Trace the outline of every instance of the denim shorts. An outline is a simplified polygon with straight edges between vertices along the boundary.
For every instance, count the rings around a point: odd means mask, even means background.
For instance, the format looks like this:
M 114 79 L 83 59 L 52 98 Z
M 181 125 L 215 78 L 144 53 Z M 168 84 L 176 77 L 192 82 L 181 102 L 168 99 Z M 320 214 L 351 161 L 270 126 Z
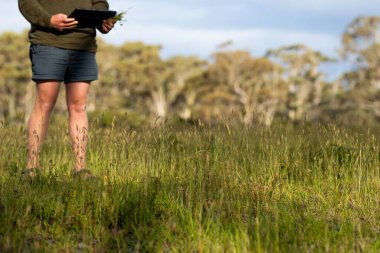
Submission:
M 65 83 L 78 82 L 90 82 L 98 79 L 98 67 L 96 61 L 95 52 L 71 50 L 36 44 L 32 44 L 30 47 L 30 58 L 32 65 L 33 81 L 51 80 L 52 81 L 64 81 Z

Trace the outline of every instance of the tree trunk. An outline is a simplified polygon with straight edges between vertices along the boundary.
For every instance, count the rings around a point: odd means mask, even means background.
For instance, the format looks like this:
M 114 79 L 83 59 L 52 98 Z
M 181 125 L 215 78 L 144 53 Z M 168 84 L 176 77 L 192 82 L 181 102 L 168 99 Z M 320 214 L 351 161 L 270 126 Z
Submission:
M 16 114 L 16 99 L 14 94 L 12 94 L 13 92 L 10 94 L 9 94 L 7 98 L 8 102 L 8 119 L 12 120 L 13 119 L 15 118 Z
M 152 110 L 154 116 L 153 121 L 154 125 L 159 125 L 157 126 L 164 124 L 167 116 L 167 101 L 164 92 L 163 87 L 159 87 L 156 91 L 152 91 L 152 105 L 151 112 Z
M 279 99 L 272 99 L 259 105 L 257 111 L 258 111 L 259 119 L 260 123 L 268 127 L 269 127 L 272 125 L 279 101 Z
M 5 116 L 4 112 L 5 114 L 4 110 L 3 101 L 2 102 L 0 98 L 0 123 L 4 121 Z
M 248 126 L 252 124 L 253 123 L 254 115 L 254 106 L 252 104 L 248 103 L 247 102 L 244 106 L 245 113 L 243 121 L 246 126 Z
M 313 104 L 314 106 L 318 106 L 321 103 L 323 94 L 323 82 L 322 82 L 319 80 L 317 80 L 314 84 L 314 93 Z
M 179 117 L 184 120 L 190 120 L 192 116 L 193 111 L 192 108 L 194 107 L 196 98 L 196 93 L 193 91 L 189 91 L 186 96 L 185 108 L 180 112 Z

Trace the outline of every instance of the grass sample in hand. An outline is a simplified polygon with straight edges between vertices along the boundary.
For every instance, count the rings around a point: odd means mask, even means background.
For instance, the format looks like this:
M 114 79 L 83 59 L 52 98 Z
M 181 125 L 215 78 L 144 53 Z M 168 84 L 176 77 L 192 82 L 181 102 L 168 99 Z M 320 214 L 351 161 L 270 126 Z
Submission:
M 111 18 L 113 19 L 120 23 L 121 26 L 126 22 L 128 21 L 125 19 L 125 16 L 127 12 L 125 11 L 119 13 L 115 16 Z
M 115 19 L 117 21 L 123 21 L 124 19 L 124 15 L 125 17 L 126 12 L 121 12 L 119 13 L 111 19 Z

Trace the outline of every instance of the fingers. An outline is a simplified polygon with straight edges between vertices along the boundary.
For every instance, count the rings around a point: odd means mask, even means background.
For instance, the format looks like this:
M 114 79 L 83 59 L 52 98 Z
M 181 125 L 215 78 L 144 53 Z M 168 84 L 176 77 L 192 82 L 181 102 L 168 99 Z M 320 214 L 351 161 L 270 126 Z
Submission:
M 56 29 L 60 31 L 62 31 L 66 29 L 72 29 L 76 27 L 78 23 L 74 18 L 68 18 L 67 15 L 63 14 L 55 14 L 57 15 L 53 15 L 51 19 L 51 26 Z
M 102 31 L 103 33 L 107 33 L 113 29 L 114 25 L 116 22 L 115 20 L 109 19 L 108 20 L 104 20 L 102 26 Z
M 104 25 L 102 25 L 102 31 L 101 32 L 105 34 L 109 32 L 111 30 Z
M 73 18 L 67 18 L 67 16 L 64 22 L 66 22 L 66 23 L 75 21 L 75 19 Z
M 78 23 L 78 22 L 74 20 L 75 21 L 65 21 L 62 26 L 65 30 L 66 29 L 70 27 L 76 27 Z
M 75 28 L 78 24 L 78 20 L 77 22 L 74 18 L 69 18 L 65 17 L 67 18 L 63 21 L 62 28 L 65 29 L 71 29 Z
M 113 25 L 111 24 L 104 24 L 103 26 L 108 30 L 110 31 L 113 27 Z
M 103 20 L 103 25 L 110 29 L 111 29 L 115 26 L 113 25 L 116 23 L 111 20 L 105 20 L 104 22 Z

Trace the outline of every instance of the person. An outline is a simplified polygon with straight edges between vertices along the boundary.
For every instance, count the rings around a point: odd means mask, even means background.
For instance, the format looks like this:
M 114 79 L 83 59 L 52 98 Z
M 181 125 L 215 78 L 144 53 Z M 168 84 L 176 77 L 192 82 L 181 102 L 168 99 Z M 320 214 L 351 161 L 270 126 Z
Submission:
M 28 153 L 26 169 L 22 172 L 24 176 L 33 177 L 39 173 L 39 156 L 41 147 L 47 132 L 49 119 L 56 102 L 62 81 L 65 83 L 66 93 L 66 102 L 69 114 L 69 132 L 73 151 L 75 158 L 75 165 L 72 173 L 77 176 L 93 177 L 92 172 L 86 169 L 86 151 L 88 136 L 88 122 L 86 110 L 86 106 L 89 89 L 92 81 L 97 80 L 98 76 L 98 70 L 95 56 L 97 48 L 96 41 L 96 28 L 77 28 L 78 22 L 67 16 L 76 8 L 88 8 L 102 10 L 108 10 L 109 6 L 107 0 L 70 0 L 62 1 L 40 0 L 18 0 L 19 9 L 22 14 L 31 25 L 29 33 L 30 51 L 30 58 L 32 65 L 32 79 L 36 85 L 36 97 L 34 106 L 28 122 Z M 101 27 L 96 27 L 100 32 L 106 34 L 114 28 L 115 20 L 109 19 L 103 21 Z

